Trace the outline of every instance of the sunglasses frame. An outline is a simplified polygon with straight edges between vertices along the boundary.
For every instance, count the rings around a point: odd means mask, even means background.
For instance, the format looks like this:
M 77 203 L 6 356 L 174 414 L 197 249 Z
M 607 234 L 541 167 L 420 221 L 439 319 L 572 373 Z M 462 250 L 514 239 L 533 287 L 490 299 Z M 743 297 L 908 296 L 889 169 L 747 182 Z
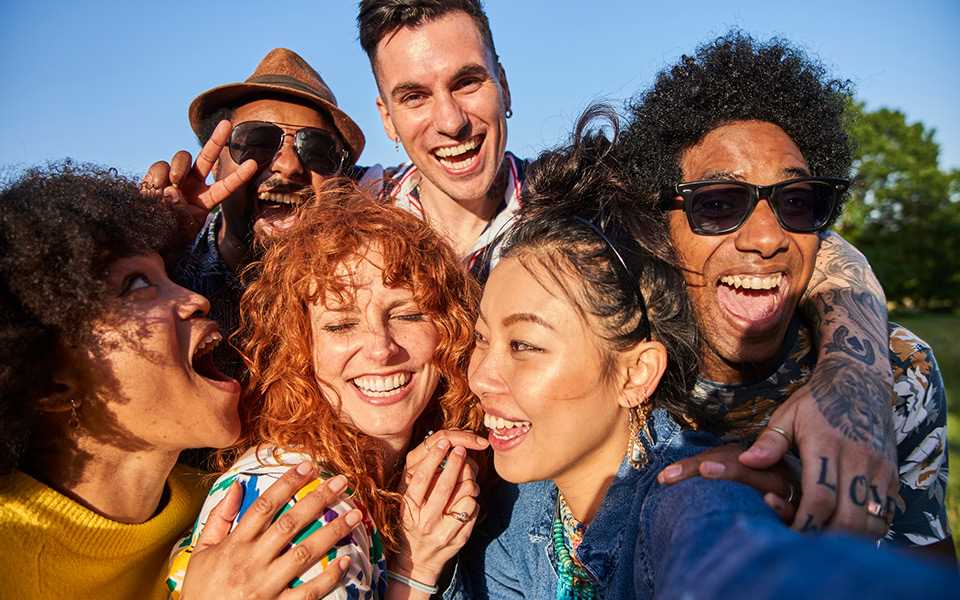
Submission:
M 750 217 L 761 199 L 767 200 L 781 227 L 787 231 L 797 233 L 814 233 L 824 230 L 828 225 L 841 196 L 849 189 L 850 181 L 842 178 L 808 176 L 784 180 L 771 185 L 761 186 L 737 180 L 725 179 L 701 180 L 676 184 L 669 199 L 667 208 L 684 210 L 689 226 L 694 233 L 707 236 L 724 235 L 738 230 Z M 733 226 L 716 231 L 705 231 L 694 223 L 692 212 L 692 202 L 695 192 L 704 187 L 719 184 L 745 188 L 750 194 L 749 205 L 745 211 L 743 217 Z M 824 183 L 830 186 L 833 192 L 830 202 L 827 219 L 816 228 L 797 228 L 787 225 L 781 216 L 779 205 L 777 201 L 780 191 L 787 186 L 806 182 Z M 676 196 L 683 197 L 681 202 Z
M 324 129 L 314 127 L 294 125 L 285 123 L 267 121 L 254 120 L 245 121 L 234 126 L 227 144 L 228 151 L 232 160 L 238 164 L 244 161 L 238 161 L 234 154 L 234 134 L 240 126 L 254 123 L 258 126 L 270 126 L 279 129 L 282 133 L 279 143 L 271 156 L 271 162 L 280 151 L 287 136 L 294 136 L 294 150 L 300 163 L 309 170 L 323 176 L 331 176 L 343 173 L 345 168 L 350 162 L 350 153 L 343 145 L 336 135 Z M 301 134 L 307 131 L 316 131 L 333 140 L 339 158 L 338 162 L 335 157 L 336 169 L 330 173 L 323 173 L 309 168 L 301 153 L 301 148 L 303 143 Z M 263 169 L 271 163 L 262 164 L 258 163 L 258 168 Z M 286 131 L 288 129 L 296 129 L 292 132 Z

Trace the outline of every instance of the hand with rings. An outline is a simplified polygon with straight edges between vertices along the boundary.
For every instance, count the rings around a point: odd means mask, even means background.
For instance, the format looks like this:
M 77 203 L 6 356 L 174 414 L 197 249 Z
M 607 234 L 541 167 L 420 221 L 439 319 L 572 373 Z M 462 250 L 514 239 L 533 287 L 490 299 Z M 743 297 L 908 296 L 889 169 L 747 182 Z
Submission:
M 418 446 L 407 455 L 402 486 L 403 498 L 403 537 L 400 550 L 390 563 L 391 571 L 429 585 L 434 585 L 447 562 L 454 557 L 470 536 L 477 517 L 479 487 L 476 481 L 476 464 L 467 457 L 467 449 L 484 450 L 488 444 L 485 439 L 469 432 L 446 430 L 431 434 Z

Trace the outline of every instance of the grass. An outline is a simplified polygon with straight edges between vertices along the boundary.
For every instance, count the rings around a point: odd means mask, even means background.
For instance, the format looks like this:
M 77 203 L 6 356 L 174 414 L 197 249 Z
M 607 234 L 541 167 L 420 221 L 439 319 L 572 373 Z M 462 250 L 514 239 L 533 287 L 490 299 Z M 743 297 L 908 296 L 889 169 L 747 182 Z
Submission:
M 960 342 L 960 314 L 922 313 L 904 313 L 891 313 L 890 319 L 906 327 L 922 338 L 933 348 L 946 388 L 948 407 L 948 434 L 950 471 L 947 494 L 947 509 L 955 546 L 960 556 Z

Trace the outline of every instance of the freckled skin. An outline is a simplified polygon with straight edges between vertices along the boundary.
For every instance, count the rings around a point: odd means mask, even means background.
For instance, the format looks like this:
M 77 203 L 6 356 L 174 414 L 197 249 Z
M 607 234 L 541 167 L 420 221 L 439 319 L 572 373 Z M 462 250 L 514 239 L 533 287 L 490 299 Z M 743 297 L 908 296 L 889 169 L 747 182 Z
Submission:
M 705 236 L 693 233 L 682 210 L 669 212 L 671 235 L 683 261 L 690 294 L 704 330 L 703 375 L 716 382 L 736 383 L 750 377 L 750 372 L 764 372 L 778 356 L 791 318 L 813 272 L 819 241 L 818 234 L 791 233 L 782 229 L 768 202 L 762 199 L 741 229 L 725 235 Z M 771 123 L 756 121 L 739 121 L 713 129 L 700 142 L 683 153 L 680 162 L 683 182 L 718 178 L 719 173 L 757 185 L 768 185 L 796 177 L 800 171 L 809 173 L 809 168 L 799 149 L 784 131 Z M 770 327 L 756 328 L 737 320 L 720 305 L 716 296 L 720 276 L 737 272 L 763 272 L 780 271 L 786 273 L 787 293 L 782 304 L 782 317 Z
M 428 315 L 422 313 L 416 303 L 411 289 L 386 287 L 382 279 L 382 257 L 378 251 L 370 250 L 361 260 L 341 266 L 343 274 L 352 278 L 355 289 L 355 303 L 342 304 L 331 295 L 325 301 L 309 307 L 313 340 L 313 365 L 318 381 L 332 402 L 339 403 L 345 417 L 368 435 L 386 441 L 397 450 L 402 449 L 409 441 L 415 421 L 426 408 L 438 385 L 440 374 L 433 361 L 440 334 Z M 412 372 L 411 390 L 404 399 L 394 404 L 375 406 L 363 399 L 352 382 L 355 377 L 393 374 L 399 372 Z

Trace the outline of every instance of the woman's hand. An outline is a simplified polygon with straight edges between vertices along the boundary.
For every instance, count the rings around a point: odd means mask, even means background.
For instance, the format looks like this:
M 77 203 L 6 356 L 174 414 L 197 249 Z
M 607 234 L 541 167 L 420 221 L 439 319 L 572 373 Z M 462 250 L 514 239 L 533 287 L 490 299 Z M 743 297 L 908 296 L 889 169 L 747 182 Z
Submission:
M 790 524 L 794 519 L 796 507 L 800 500 L 800 487 L 788 467 L 780 463 L 768 469 L 756 469 L 745 466 L 738 460 L 744 448 L 737 444 L 731 444 L 707 450 L 699 454 L 676 462 L 663 469 L 658 475 L 658 482 L 665 485 L 674 484 L 696 476 L 708 479 L 720 479 L 736 481 L 752 487 L 761 493 L 766 504 L 771 507 L 786 524 Z
M 289 584 L 317 562 L 361 521 L 362 516 L 359 510 L 352 510 L 316 531 L 292 548 L 287 547 L 296 534 L 319 517 L 328 506 L 337 502 L 339 492 L 346 487 L 347 481 L 343 476 L 334 477 L 302 499 L 290 510 L 273 522 L 274 516 L 296 492 L 315 477 L 315 467 L 308 461 L 288 471 L 262 494 L 246 512 L 232 532 L 230 528 L 240 507 L 243 494 L 241 486 L 234 483 L 225 497 L 211 512 L 188 564 L 183 585 L 182 600 L 213 598 L 279 598 L 290 600 L 322 598 L 337 586 L 344 571 L 349 566 L 349 557 L 343 557 L 329 564 L 320 576 L 293 589 L 288 589 Z
M 407 455 L 403 489 L 403 537 L 400 550 L 391 563 L 389 570 L 429 585 L 435 584 L 447 562 L 454 557 L 470 536 L 477 517 L 479 487 L 476 482 L 476 465 L 467 458 L 467 448 L 484 449 L 488 444 L 486 440 L 469 432 L 455 431 L 442 431 L 432 435 Z

